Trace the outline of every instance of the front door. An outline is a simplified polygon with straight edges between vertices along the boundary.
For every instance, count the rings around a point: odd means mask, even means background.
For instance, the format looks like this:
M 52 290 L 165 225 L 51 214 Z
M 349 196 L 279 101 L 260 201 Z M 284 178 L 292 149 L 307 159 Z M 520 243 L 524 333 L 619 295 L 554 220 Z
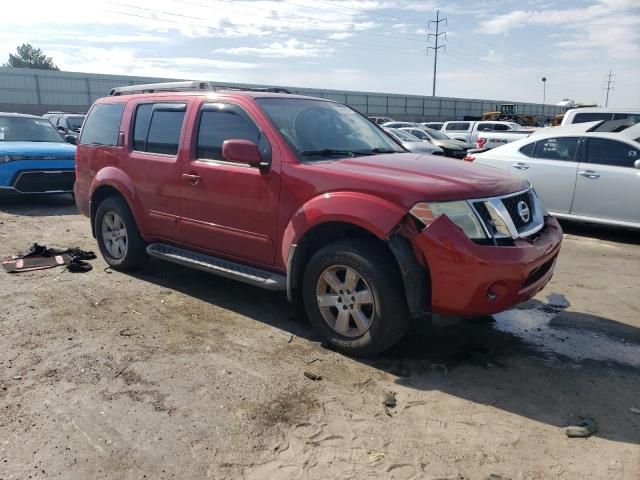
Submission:
M 202 105 L 195 121 L 196 136 L 190 157 L 182 163 L 183 189 L 181 205 L 181 235 L 185 242 L 202 249 L 270 266 L 274 261 L 280 188 L 279 155 L 272 151 L 268 140 L 245 110 L 238 105 L 216 102 Z M 271 168 L 260 168 L 226 161 L 222 157 L 222 145 L 224 140 L 241 139 L 255 142 L 259 147 L 263 157 L 271 157 Z
M 586 153 L 585 162 L 579 164 L 575 196 L 571 212 L 573 214 L 629 222 L 640 223 L 640 170 L 634 167 L 635 162 L 640 159 L 640 149 L 626 142 L 609 139 L 591 137 L 586 140 Z

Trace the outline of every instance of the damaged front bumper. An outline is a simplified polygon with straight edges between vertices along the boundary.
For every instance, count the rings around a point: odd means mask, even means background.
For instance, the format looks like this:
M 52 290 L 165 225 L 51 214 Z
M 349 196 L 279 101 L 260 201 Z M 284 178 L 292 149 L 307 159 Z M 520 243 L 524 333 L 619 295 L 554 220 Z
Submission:
M 470 240 L 447 216 L 442 216 L 425 229 L 419 232 L 406 226 L 398 233 L 410 241 L 416 258 L 428 272 L 429 292 L 426 309 L 434 313 L 462 316 L 487 315 L 503 311 L 531 298 L 544 288 L 552 276 L 556 260 L 562 241 L 562 230 L 556 219 L 549 216 L 544 218 L 544 226 L 539 232 L 526 238 L 514 239 L 512 245 L 482 245 Z

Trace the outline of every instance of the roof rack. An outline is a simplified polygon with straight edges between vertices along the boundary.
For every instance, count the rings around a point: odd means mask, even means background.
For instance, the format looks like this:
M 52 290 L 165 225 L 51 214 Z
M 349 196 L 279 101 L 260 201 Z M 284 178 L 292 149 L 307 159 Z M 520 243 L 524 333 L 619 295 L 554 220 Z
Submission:
M 167 92 L 190 91 L 214 91 L 227 90 L 248 91 L 291 94 L 289 90 L 278 87 L 257 87 L 255 88 L 219 85 L 215 85 L 211 82 L 203 81 L 179 81 L 177 82 L 169 82 L 148 84 L 134 85 L 114 88 L 110 90 L 109 96 L 116 96 L 145 93 Z

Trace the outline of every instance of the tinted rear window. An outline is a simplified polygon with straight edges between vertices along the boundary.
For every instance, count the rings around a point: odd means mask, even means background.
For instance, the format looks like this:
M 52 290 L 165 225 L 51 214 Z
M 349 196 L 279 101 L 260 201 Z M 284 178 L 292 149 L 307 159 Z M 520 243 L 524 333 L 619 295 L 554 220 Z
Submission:
M 146 151 L 160 154 L 173 155 L 177 155 L 180 137 L 185 111 L 171 111 L 155 110 L 152 116 L 148 134 Z
M 448 131 L 467 131 L 471 125 L 467 122 L 457 122 L 455 123 L 451 123 L 447 125 L 446 125 L 445 129 Z
M 79 144 L 92 145 L 96 145 L 117 146 L 118 134 L 121 120 L 125 105 L 124 103 L 114 103 L 112 104 L 102 104 L 94 105 L 89 114 L 83 126 Z

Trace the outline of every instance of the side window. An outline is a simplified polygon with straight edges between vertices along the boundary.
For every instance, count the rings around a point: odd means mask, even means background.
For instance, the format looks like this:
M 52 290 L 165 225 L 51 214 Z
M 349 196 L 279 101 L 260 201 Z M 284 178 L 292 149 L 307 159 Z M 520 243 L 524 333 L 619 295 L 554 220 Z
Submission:
M 533 157 L 536 142 L 532 142 L 520 148 L 519 152 L 529 157 Z
M 178 110 L 166 110 L 154 109 L 152 114 L 147 138 L 146 151 L 149 152 L 170 155 L 176 155 L 178 151 L 180 136 L 185 113 L 185 108 Z
M 447 131 L 467 131 L 471 125 L 467 122 L 455 122 L 447 125 L 446 128 Z
M 612 120 L 612 113 L 598 112 L 584 113 L 578 113 L 575 115 L 572 123 L 583 123 L 604 120 Z
M 225 140 L 236 139 L 248 140 L 257 144 L 264 156 L 264 147 L 261 143 L 260 132 L 254 123 L 242 109 L 236 106 L 227 104 L 217 104 L 213 105 L 204 105 L 201 110 L 198 134 L 196 158 L 201 159 L 222 160 L 222 146 Z
M 79 144 L 90 145 L 116 146 L 118 141 L 118 134 L 121 120 L 125 105 L 125 103 L 113 103 L 111 104 L 98 104 L 93 106 L 88 115 L 83 125 L 80 141 Z
M 146 143 L 153 104 L 142 104 L 137 106 L 135 116 L 133 138 L 133 150 L 146 152 Z
M 493 128 L 495 131 L 506 131 L 510 130 L 510 127 L 508 125 L 502 124 L 495 124 L 494 123 Z
M 640 160 L 640 151 L 636 148 L 625 143 L 613 140 L 598 138 L 588 138 L 587 143 L 587 160 L 589 163 L 613 166 L 634 168 L 634 164 L 636 160 Z
M 495 127 L 493 124 L 489 123 L 478 123 L 477 131 L 491 131 L 495 129 Z
M 534 158 L 557 160 L 574 161 L 576 151 L 578 142 L 578 137 L 558 137 L 556 138 L 550 138 L 537 141 L 534 154 Z
M 627 119 L 635 123 L 640 123 L 640 113 L 615 113 L 613 117 L 614 120 Z

